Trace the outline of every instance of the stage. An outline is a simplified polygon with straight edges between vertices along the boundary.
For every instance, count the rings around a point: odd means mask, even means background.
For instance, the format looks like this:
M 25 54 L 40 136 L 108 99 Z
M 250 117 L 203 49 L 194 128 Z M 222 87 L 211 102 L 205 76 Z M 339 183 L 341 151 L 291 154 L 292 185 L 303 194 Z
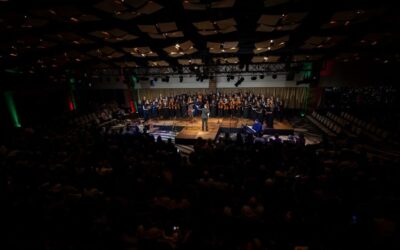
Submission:
M 164 131 L 171 131 L 175 136 L 175 144 L 194 144 L 197 138 L 201 138 L 205 140 L 216 140 L 219 133 L 236 133 L 244 126 L 249 125 L 249 126 L 253 125 L 254 121 L 250 119 L 230 117 L 224 118 L 209 118 L 208 123 L 208 131 L 202 131 L 201 126 L 201 118 L 197 117 L 191 121 L 188 119 L 176 119 L 162 120 L 152 119 L 147 122 L 150 124 L 150 133 L 157 134 L 157 130 Z M 285 120 L 281 121 L 274 121 L 274 128 L 265 130 L 264 133 L 274 135 L 274 134 L 285 135 L 293 134 L 294 128 Z

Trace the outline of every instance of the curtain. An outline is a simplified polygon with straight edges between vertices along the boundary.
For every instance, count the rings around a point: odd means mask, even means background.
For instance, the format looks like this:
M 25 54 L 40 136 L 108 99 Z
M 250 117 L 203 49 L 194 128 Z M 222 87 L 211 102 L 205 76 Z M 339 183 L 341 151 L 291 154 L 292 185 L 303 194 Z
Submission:
M 290 108 L 299 109 L 304 108 L 308 98 L 309 92 L 309 88 L 305 87 L 271 87 L 267 88 L 229 88 L 217 89 L 220 93 L 229 95 L 237 93 L 244 93 L 249 92 L 253 93 L 257 95 L 259 94 L 263 95 L 267 97 L 271 96 L 278 97 L 283 100 L 285 108 Z M 192 95 L 195 94 L 211 94 L 213 93 L 210 89 L 206 88 L 181 88 L 177 89 L 138 89 L 139 98 L 142 99 L 144 96 L 148 99 L 152 99 L 157 97 L 161 94 L 163 96 L 172 96 L 184 94 Z

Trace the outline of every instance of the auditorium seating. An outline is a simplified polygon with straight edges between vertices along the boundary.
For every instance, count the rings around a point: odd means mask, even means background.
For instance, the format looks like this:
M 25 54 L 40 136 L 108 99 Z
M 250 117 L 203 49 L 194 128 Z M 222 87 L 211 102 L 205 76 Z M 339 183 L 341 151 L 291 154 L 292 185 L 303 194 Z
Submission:
M 365 121 L 358 118 L 353 115 L 346 112 L 341 112 L 340 114 L 342 119 L 343 119 L 348 123 L 351 128 L 352 131 L 356 131 L 357 133 L 367 137 L 375 141 L 380 141 L 388 139 L 389 135 L 389 132 L 381 128 L 374 124 Z
M 108 104 L 110 105 L 105 105 L 106 107 L 101 110 L 97 112 L 92 112 L 87 114 L 81 115 L 73 119 L 70 125 L 77 125 L 83 127 L 92 126 L 90 125 L 96 124 L 97 127 L 111 126 L 116 124 L 118 122 L 117 119 L 111 118 L 111 114 L 119 110 L 118 106 L 113 104 Z M 105 118 L 108 117 L 107 119 Z M 103 120 L 102 122 L 100 121 Z
M 322 131 L 327 135 L 330 136 L 334 137 L 341 133 L 342 129 L 342 127 L 335 122 L 329 118 L 316 112 L 315 110 L 311 115 L 307 115 L 307 118 Z

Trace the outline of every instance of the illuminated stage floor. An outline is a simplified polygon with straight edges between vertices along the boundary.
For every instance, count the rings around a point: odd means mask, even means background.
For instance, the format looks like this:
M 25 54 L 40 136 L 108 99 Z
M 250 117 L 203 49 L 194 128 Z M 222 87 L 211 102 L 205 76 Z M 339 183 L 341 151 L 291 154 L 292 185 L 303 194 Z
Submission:
M 253 120 L 241 118 L 209 118 L 208 125 L 208 131 L 202 131 L 201 126 L 201 118 L 197 117 L 191 121 L 188 119 L 180 119 L 158 120 L 150 120 L 149 123 L 151 126 L 150 133 L 157 134 L 157 130 L 163 128 L 168 128 L 175 136 L 175 143 L 180 144 L 193 144 L 197 138 L 201 138 L 205 140 L 215 140 L 220 132 L 234 133 L 244 126 L 248 125 L 251 126 L 254 122 Z M 293 134 L 293 127 L 285 120 L 281 122 L 274 120 L 274 128 L 266 131 L 267 134 Z

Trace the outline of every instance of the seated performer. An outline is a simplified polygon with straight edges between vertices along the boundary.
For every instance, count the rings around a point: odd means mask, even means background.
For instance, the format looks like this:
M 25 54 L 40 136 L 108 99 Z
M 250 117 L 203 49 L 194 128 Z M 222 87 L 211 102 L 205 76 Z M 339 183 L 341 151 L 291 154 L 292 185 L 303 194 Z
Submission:
M 258 121 L 260 120 L 256 119 L 254 125 L 253 123 L 252 128 L 255 132 L 255 133 L 259 133 L 262 132 L 262 124 Z

